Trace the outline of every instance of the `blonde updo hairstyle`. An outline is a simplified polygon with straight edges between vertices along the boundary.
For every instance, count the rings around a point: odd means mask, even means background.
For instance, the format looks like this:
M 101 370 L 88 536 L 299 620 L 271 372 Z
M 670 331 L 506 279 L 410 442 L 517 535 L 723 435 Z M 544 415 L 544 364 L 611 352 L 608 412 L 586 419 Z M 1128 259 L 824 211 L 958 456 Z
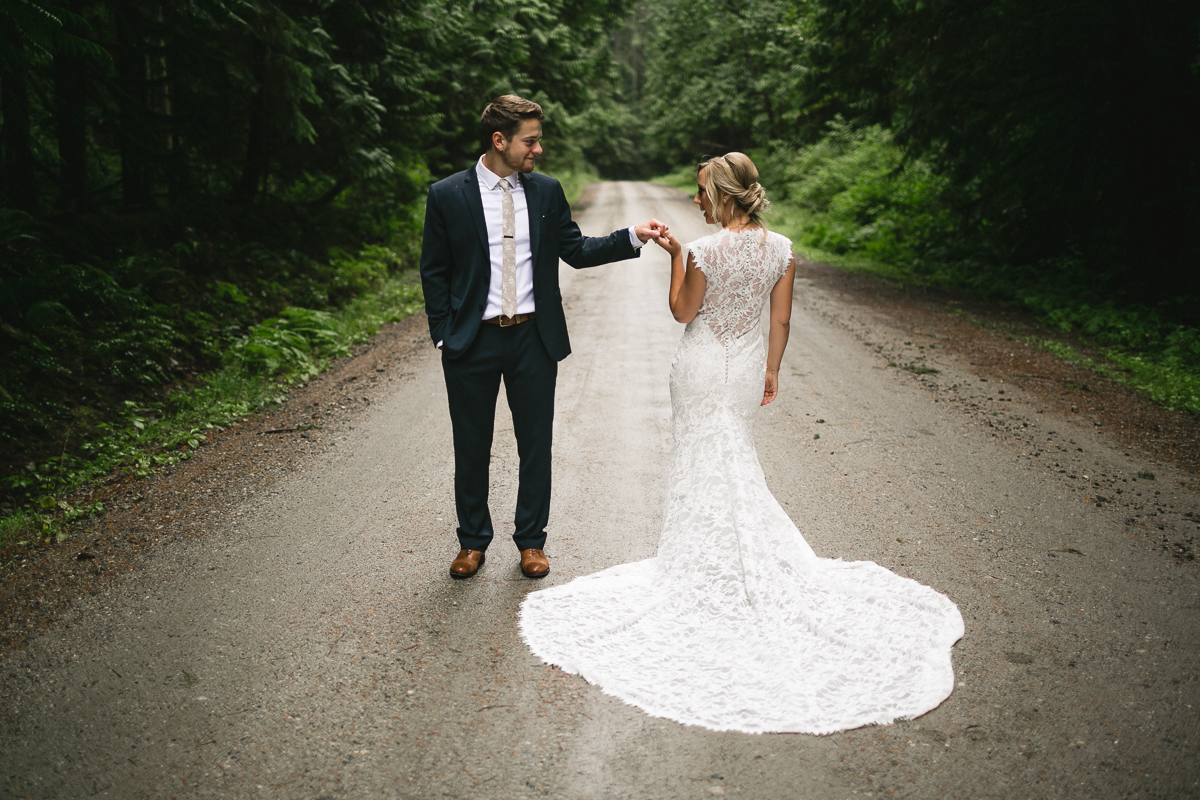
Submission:
M 697 170 L 705 169 L 705 190 L 713 209 L 713 215 L 722 227 L 727 226 L 739 210 L 748 215 L 750 224 L 762 226 L 765 235 L 766 226 L 762 219 L 770 204 L 766 198 L 764 189 L 758 181 L 759 173 L 751 159 L 741 152 L 731 152 L 723 155 L 702 161 Z

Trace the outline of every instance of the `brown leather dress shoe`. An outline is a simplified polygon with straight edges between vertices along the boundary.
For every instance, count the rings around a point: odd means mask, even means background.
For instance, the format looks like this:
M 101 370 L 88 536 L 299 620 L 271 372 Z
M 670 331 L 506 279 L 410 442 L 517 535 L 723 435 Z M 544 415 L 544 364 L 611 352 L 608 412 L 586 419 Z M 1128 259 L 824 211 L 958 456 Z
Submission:
M 468 578 L 475 575 L 485 560 L 485 552 L 476 550 L 462 549 L 453 561 L 450 568 L 450 575 L 455 578 Z
M 524 575 L 529 578 L 541 578 L 546 576 L 549 571 L 549 562 L 541 549 L 532 549 L 521 550 L 521 569 Z

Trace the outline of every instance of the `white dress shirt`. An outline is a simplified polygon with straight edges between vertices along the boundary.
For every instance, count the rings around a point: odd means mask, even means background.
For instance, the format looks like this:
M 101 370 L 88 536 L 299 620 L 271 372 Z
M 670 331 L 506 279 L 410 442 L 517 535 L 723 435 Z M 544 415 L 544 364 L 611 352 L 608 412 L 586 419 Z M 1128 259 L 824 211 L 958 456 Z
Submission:
M 500 177 L 485 167 L 482 156 L 475 166 L 487 229 L 491 272 L 488 297 L 482 319 L 489 319 L 502 314 L 503 245 L 503 191 L 498 185 Z M 523 186 L 517 174 L 514 173 L 506 178 L 510 184 L 515 216 L 517 315 L 535 312 L 533 289 L 533 270 L 527 201 Z M 643 246 L 632 225 L 628 230 L 631 244 L 636 250 Z
M 500 177 L 488 169 L 480 158 L 476 170 L 487 231 L 491 272 L 488 295 L 483 320 L 502 315 L 503 248 L 503 191 L 499 186 Z M 507 176 L 513 203 L 515 218 L 515 246 L 517 314 L 532 313 L 535 309 L 533 290 L 533 269 L 528 208 L 524 187 L 517 173 Z

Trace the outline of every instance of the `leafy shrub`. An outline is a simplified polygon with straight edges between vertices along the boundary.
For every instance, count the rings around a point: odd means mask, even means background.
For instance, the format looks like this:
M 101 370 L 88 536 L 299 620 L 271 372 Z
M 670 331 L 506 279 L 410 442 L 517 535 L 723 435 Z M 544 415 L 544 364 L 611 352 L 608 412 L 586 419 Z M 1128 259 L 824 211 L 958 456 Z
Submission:
M 415 263 L 417 241 L 408 237 L 391 246 L 367 245 L 359 252 L 334 251 L 329 262 L 320 265 L 297 253 L 277 253 L 256 245 L 242 247 L 243 271 L 202 281 L 169 261 L 200 249 L 186 243 L 172 252 L 149 252 L 120 259 L 109 270 L 36 258 L 0 271 L 0 492 L 0 512 L 12 509 L 123 465 L 139 473 L 183 457 L 203 441 L 204 430 L 245 416 L 282 396 L 279 384 L 307 380 L 319 373 L 323 365 L 389 322 L 411 314 L 421 306 L 420 290 L 404 270 Z M 19 224 L 7 232 L 0 218 L 0 241 L 27 241 Z M 305 298 L 307 305 L 282 303 L 291 297 Z M 176 303 L 158 302 L 154 296 L 178 298 Z
M 1111 274 L 1098 271 L 1073 252 L 1032 265 L 987 265 L 969 231 L 958 230 L 953 220 L 962 216 L 951 210 L 950 183 L 921 159 L 906 158 L 889 133 L 878 126 L 856 128 L 835 118 L 823 139 L 800 149 L 779 146 L 753 154 L 772 200 L 777 201 L 773 223 L 816 257 L 904 281 L 958 286 L 979 295 L 1022 305 L 1062 332 L 1080 334 L 1101 348 L 1103 361 L 1086 359 L 1065 343 L 1040 341 L 1043 346 L 1135 388 L 1166 407 L 1200 413 L 1200 305 L 1195 297 L 1179 297 L 1153 307 L 1131 301 Z
M 798 208 L 803 213 L 798 234 L 799 244 L 838 254 L 860 253 L 881 263 L 923 271 L 932 271 L 954 233 L 954 218 L 943 198 L 949 184 L 946 178 L 935 173 L 926 161 L 905 158 L 904 152 L 893 142 L 890 132 L 878 126 L 855 128 L 840 118 L 831 121 L 826 137 L 797 151 L 783 146 L 756 155 L 763 178 L 776 198 Z
M 1086 335 L 1099 344 L 1134 350 L 1153 350 L 1159 354 L 1159 358 L 1200 370 L 1200 330 L 1167 322 L 1156 310 L 1142 306 L 1118 307 L 1110 301 L 1099 305 L 1057 303 L 1041 298 L 1031 298 L 1028 305 L 1045 313 L 1044 320 L 1065 332 L 1077 331 Z
M 295 379 L 306 380 L 318 374 L 320 358 L 345 354 L 346 348 L 340 341 L 340 333 L 332 315 L 327 312 L 291 307 L 283 310 L 278 317 L 270 318 L 251 329 L 249 334 L 236 342 L 228 355 L 229 362 L 254 375 L 270 377 L 283 374 Z
M 379 290 L 356 299 L 345 308 L 334 312 L 292 307 L 256 326 L 227 349 L 222 367 L 191 387 L 180 387 L 164 400 L 142 404 L 129 400 L 120 403 L 115 418 L 92 425 L 77 454 L 63 450 L 38 462 L 32 462 L 0 481 L 7 508 L 0 518 L 0 534 L 11 529 L 15 538 L 57 541 L 68 535 L 63 523 L 104 511 L 100 504 L 74 505 L 63 498 L 69 489 L 119 468 L 141 477 L 159 467 L 185 460 L 207 441 L 208 432 L 246 417 L 267 404 L 284 402 L 287 384 L 315 376 L 330 358 L 348 354 L 353 343 L 364 340 L 388 322 L 399 320 L 419 310 L 424 305 L 420 287 L 411 273 L 387 279 Z
M 404 266 L 405 260 L 400 254 L 388 247 L 380 245 L 369 245 L 353 256 L 338 248 L 331 250 L 329 264 L 325 271 L 328 276 L 328 298 L 333 305 L 341 305 L 352 298 L 379 287 L 386 278 Z

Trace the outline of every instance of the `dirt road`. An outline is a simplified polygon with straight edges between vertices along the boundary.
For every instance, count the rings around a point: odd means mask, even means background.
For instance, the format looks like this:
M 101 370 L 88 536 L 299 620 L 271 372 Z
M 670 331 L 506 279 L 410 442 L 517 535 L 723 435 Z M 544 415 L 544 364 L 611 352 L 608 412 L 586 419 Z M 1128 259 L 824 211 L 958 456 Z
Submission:
M 0 658 L 0 797 L 696 798 L 722 794 L 750 798 L 1166 798 L 1200 796 L 1200 573 L 1196 564 L 1144 545 L 1155 520 L 1200 521 L 1200 502 L 1183 473 L 1147 464 L 1108 446 L 1090 423 L 1047 412 L 1018 388 L 978 378 L 964 360 L 878 314 L 800 280 L 779 400 L 761 413 L 756 434 L 768 483 L 820 555 L 876 561 L 948 594 L 962 607 L 967 633 L 953 653 L 958 685 L 944 705 L 918 720 L 827 736 L 720 734 L 651 718 L 532 658 L 516 635 L 515 612 L 526 591 L 654 553 L 670 442 L 667 370 L 681 330 L 666 311 L 667 259 L 653 248 L 637 261 L 562 275 L 574 352 L 561 368 L 557 402 L 554 506 L 547 549 L 553 572 L 542 584 L 522 579 L 512 544 L 498 540 L 478 577 L 453 583 L 446 572 L 454 551 L 449 420 L 437 354 L 423 346 L 372 390 L 371 403 L 309 454 L 288 449 L 292 473 L 228 509 L 170 523 L 194 532 L 106 591 L 80 600 L 53 627 Z M 655 214 L 686 240 L 706 233 L 690 203 L 675 191 L 645 184 L 601 184 L 578 217 L 586 232 L 602 233 Z M 517 462 L 506 408 L 501 407 L 493 471 L 496 521 L 511 519 Z M 916 372 L 887 366 L 903 350 Z

